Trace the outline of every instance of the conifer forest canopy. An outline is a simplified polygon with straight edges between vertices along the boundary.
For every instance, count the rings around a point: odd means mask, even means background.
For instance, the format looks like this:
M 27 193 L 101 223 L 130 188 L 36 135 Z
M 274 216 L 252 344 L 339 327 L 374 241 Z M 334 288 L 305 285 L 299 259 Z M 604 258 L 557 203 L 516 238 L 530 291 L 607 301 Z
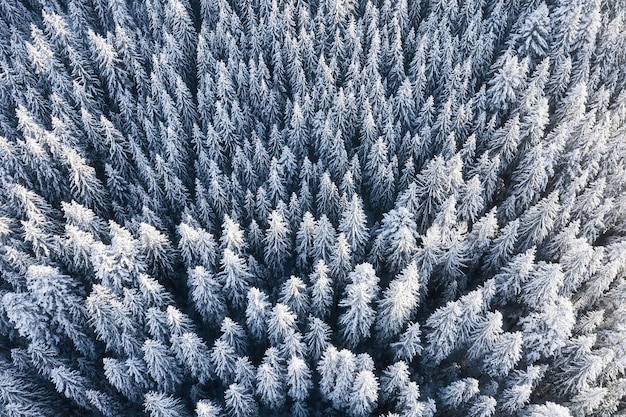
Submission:
M 0 0 L 0 416 L 15 417 L 343 417 L 626 417 L 626 1 L 609 0 Z

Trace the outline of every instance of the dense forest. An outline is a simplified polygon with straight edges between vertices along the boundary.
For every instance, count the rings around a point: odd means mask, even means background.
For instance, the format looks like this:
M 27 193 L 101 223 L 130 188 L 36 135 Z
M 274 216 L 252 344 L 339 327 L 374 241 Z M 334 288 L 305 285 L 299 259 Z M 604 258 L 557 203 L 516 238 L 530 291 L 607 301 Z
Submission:
M 185 417 L 321 416 L 450 417 L 602 417 L 626 415 L 626 2 L 613 0 L 1 0 L 0 5 L 0 415 L 10 417 L 106 416 Z

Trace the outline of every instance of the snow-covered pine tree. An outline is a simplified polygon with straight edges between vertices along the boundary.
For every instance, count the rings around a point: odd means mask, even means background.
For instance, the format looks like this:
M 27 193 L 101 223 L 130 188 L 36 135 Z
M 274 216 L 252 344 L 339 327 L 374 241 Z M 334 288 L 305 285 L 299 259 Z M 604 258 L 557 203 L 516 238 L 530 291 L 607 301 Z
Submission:
M 8 0 L 0 4 L 0 347 L 0 416 L 284 416 L 555 416 L 600 417 L 620 415 L 626 404 L 625 338 L 626 202 L 624 185 L 626 101 L 626 9 L 620 0 L 353 1 L 127 0 L 62 1 Z

